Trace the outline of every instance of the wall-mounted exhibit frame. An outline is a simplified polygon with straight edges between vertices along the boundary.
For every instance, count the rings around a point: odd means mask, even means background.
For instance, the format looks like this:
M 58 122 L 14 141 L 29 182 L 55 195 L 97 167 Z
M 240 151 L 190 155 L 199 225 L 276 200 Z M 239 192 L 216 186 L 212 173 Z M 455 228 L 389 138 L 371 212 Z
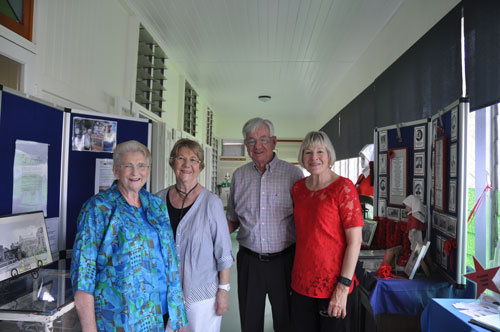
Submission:
M 433 174 L 434 178 L 433 195 L 434 209 L 439 211 L 444 212 L 446 208 L 446 198 L 447 171 L 446 167 L 447 163 L 447 152 L 446 154 L 447 141 L 445 135 L 437 138 L 434 142 L 434 154 L 433 159 L 434 163 L 433 166 L 434 172 Z
M 408 148 L 405 147 L 401 148 L 396 148 L 390 149 L 388 154 L 389 164 L 389 205 L 403 206 L 403 200 L 407 197 L 408 193 Z M 389 208 L 387 211 L 389 216 Z

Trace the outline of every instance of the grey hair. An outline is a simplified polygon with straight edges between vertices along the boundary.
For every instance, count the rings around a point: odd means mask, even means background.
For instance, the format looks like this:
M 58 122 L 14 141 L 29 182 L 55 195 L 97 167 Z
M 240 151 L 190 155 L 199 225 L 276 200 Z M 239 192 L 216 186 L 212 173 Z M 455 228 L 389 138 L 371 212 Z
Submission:
M 335 163 L 336 159 L 336 155 L 335 150 L 332 143 L 327 134 L 322 131 L 310 131 L 305 137 L 300 147 L 298 157 L 298 161 L 301 166 L 305 168 L 303 161 L 303 154 L 304 150 L 312 146 L 317 145 L 324 145 L 328 153 L 329 159 L 329 168 Z
M 271 121 L 266 119 L 263 119 L 259 117 L 257 117 L 251 119 L 247 121 L 243 127 L 242 132 L 244 138 L 246 139 L 247 135 L 255 131 L 255 130 L 263 125 L 265 125 L 269 128 L 270 137 L 274 137 L 274 127 Z
M 126 153 L 133 152 L 139 152 L 143 154 L 149 166 L 151 163 L 151 154 L 147 147 L 141 143 L 135 140 L 128 140 L 130 141 L 123 142 L 117 145 L 114 150 L 113 157 L 113 167 L 117 169 L 120 165 L 121 159 Z
M 180 138 L 174 145 L 171 151 L 169 159 L 169 164 L 173 170 L 174 167 L 175 159 L 178 155 L 180 150 L 185 147 L 191 150 L 197 156 L 200 161 L 200 171 L 204 169 L 204 153 L 203 149 L 199 143 L 193 140 L 185 138 Z

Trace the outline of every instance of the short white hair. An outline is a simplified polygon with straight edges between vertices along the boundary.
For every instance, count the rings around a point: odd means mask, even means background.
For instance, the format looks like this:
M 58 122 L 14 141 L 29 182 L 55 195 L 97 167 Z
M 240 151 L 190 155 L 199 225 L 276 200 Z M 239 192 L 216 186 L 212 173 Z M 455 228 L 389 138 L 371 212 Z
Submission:
M 269 128 L 270 137 L 274 137 L 274 127 L 271 121 L 266 119 L 263 119 L 259 117 L 257 117 L 251 119 L 247 121 L 243 127 L 242 132 L 244 138 L 246 139 L 247 135 L 253 132 L 257 129 L 263 125 L 265 125 Z
M 130 141 L 123 142 L 117 145 L 114 150 L 113 157 L 113 166 L 116 170 L 120 165 L 121 159 L 124 154 L 131 152 L 139 152 L 143 154 L 149 166 L 151 163 L 151 154 L 147 147 L 141 143 L 135 140 L 128 140 Z

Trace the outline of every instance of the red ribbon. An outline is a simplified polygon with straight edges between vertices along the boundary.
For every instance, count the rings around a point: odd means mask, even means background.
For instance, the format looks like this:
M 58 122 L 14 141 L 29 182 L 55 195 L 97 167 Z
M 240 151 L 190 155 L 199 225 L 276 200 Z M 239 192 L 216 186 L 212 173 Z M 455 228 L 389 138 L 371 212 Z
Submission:
M 452 250 L 457 248 L 457 243 L 455 239 L 450 237 L 446 242 L 445 240 L 444 247 L 445 253 L 449 258 L 450 256 L 450 261 L 449 268 L 451 268 L 453 267 L 454 259 L 454 250 Z
M 383 265 L 381 265 L 378 270 L 377 277 L 379 278 L 386 279 L 390 279 L 391 277 L 391 273 L 392 269 L 391 265 L 387 264 Z
M 483 200 L 486 196 L 487 192 L 493 187 L 491 185 L 487 185 L 483 191 L 480 197 L 479 197 L 471 211 L 467 220 L 468 223 L 472 217 L 476 217 L 475 216 L 479 207 Z

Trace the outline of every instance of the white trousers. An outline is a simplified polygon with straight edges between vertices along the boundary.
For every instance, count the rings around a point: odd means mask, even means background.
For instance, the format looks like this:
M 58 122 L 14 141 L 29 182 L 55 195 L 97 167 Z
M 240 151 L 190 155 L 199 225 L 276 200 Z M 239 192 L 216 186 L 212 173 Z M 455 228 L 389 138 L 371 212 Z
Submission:
M 217 316 L 215 312 L 215 302 L 216 298 L 209 299 L 193 303 L 192 303 L 187 311 L 188 325 L 187 332 L 220 332 L 222 316 Z M 173 332 L 171 326 L 170 319 L 166 328 L 166 332 Z

